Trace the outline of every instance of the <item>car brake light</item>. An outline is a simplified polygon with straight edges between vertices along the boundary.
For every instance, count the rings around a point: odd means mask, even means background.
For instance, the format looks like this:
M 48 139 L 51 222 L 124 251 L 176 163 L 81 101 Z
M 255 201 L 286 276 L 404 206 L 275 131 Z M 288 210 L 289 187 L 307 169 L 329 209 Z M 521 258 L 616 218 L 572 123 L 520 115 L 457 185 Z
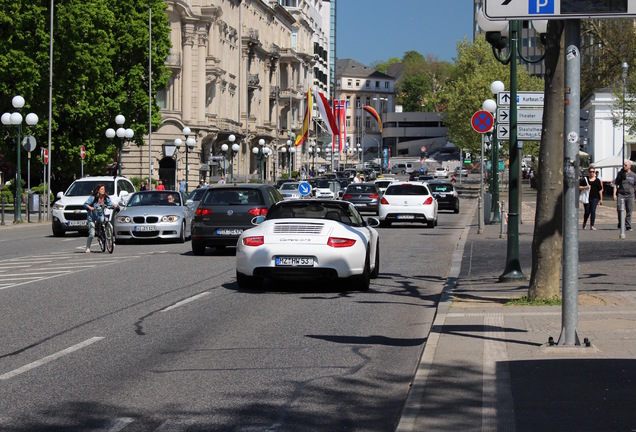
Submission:
M 249 210 L 248 213 L 255 216 L 267 215 L 268 209 L 266 208 L 253 208 Z
M 352 198 L 352 195 L 350 194 L 345 194 L 344 196 L 343 194 L 343 199 L 346 199 L 344 200 Z
M 433 202 L 433 197 L 429 196 L 424 202 L 423 205 L 431 205 Z
M 259 246 L 264 244 L 264 237 L 262 236 L 250 236 L 252 237 L 247 237 L 243 239 L 243 244 L 246 246 L 252 246 L 254 247 Z
M 375 199 L 379 198 L 379 195 L 377 194 L 373 194 L 368 197 L 371 199 Z
M 384 196 L 383 196 L 380 201 L 381 204 L 388 205 L 389 203 Z
M 329 237 L 327 245 L 336 248 L 349 247 L 353 246 L 356 242 L 356 240 L 352 239 L 343 238 Z
M 197 208 L 196 212 L 195 213 L 196 216 L 207 216 L 212 214 L 213 213 L 211 209 L 209 209 Z

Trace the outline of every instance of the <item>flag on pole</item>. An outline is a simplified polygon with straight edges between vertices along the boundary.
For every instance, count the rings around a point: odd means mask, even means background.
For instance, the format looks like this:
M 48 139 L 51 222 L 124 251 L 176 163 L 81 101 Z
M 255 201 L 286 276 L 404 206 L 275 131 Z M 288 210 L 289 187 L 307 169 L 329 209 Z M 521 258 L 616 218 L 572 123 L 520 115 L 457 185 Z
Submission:
M 306 109 L 305 114 L 303 119 L 303 123 L 301 133 L 297 137 L 295 143 L 296 147 L 300 145 L 307 139 L 308 133 L 310 127 L 312 111 L 312 99 L 311 90 L 310 88 L 306 94 L 307 101 L 306 104 Z
M 317 92 L 317 96 L 314 97 L 316 104 L 317 105 L 321 116 L 327 128 L 328 132 L 332 135 L 338 134 L 339 133 L 337 121 L 327 99 L 326 98 L 323 93 Z
M 343 150 L 343 146 L 346 141 L 346 118 L 347 100 L 339 100 L 334 102 L 334 114 L 337 120 L 339 132 L 334 135 L 333 144 L 333 152 L 335 150 L 336 134 L 339 142 L 339 151 L 342 152 Z
M 373 107 L 369 106 L 364 106 L 363 109 L 369 113 L 378 123 L 379 127 L 379 132 L 382 132 L 382 123 L 380 117 L 377 112 Z

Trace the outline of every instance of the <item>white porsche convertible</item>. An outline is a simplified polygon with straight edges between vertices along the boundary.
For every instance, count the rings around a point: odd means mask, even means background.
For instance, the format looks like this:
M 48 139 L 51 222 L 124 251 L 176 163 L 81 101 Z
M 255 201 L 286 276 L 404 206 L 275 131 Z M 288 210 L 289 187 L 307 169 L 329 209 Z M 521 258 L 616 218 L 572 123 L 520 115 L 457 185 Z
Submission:
M 371 217 L 365 220 L 350 202 L 331 200 L 326 200 L 295 200 L 279 202 L 271 207 L 266 216 L 255 217 L 253 222 L 256 226 L 243 232 L 238 241 L 236 252 L 236 272 L 237 282 L 240 288 L 260 288 L 265 277 L 290 280 L 349 279 L 353 281 L 353 287 L 363 291 L 368 290 L 371 278 L 378 278 L 380 261 L 379 239 L 378 232 L 373 228 L 379 225 L 379 220 Z

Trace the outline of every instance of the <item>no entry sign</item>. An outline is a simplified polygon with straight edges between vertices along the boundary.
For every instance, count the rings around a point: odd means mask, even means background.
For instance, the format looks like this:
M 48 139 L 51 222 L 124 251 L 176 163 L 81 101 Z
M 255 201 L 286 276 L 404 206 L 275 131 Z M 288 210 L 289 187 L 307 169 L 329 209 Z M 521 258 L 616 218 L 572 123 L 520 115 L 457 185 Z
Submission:
M 479 133 L 486 133 L 491 131 L 494 125 L 494 120 L 493 115 L 489 112 L 484 110 L 480 110 L 473 115 L 471 120 L 471 124 L 474 130 Z

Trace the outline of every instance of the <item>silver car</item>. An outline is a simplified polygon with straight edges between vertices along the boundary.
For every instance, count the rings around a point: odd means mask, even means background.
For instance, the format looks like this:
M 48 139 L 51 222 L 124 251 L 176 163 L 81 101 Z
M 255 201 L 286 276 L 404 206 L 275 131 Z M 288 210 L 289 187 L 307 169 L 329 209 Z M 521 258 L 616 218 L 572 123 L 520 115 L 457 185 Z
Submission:
M 285 200 L 298 199 L 304 198 L 299 191 L 300 182 L 287 182 L 280 185 L 279 191 Z
M 162 191 L 152 190 L 137 192 L 131 195 L 124 209 L 117 214 L 114 223 L 115 238 L 117 243 L 122 243 L 128 240 L 135 239 L 143 240 L 150 239 L 169 239 L 176 240 L 182 243 L 191 236 L 191 224 L 196 209 L 192 200 L 184 201 L 185 197 L 177 191 Z

